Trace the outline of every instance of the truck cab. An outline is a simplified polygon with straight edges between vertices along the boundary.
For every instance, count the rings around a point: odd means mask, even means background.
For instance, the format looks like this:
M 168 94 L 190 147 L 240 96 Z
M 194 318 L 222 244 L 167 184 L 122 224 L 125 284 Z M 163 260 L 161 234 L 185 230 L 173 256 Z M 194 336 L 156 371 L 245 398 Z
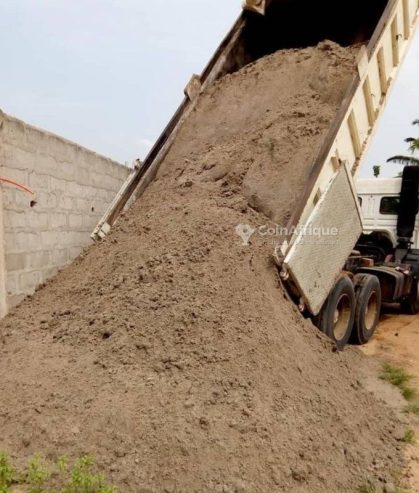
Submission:
M 379 237 L 381 242 L 386 243 L 394 249 L 397 245 L 397 225 L 400 202 L 400 197 L 402 182 L 402 177 L 395 178 L 384 178 L 358 179 L 356 182 L 356 187 L 362 212 L 363 220 L 363 224 L 364 238 Z M 416 225 L 412 239 L 412 248 L 419 249 L 419 220 L 417 217 Z

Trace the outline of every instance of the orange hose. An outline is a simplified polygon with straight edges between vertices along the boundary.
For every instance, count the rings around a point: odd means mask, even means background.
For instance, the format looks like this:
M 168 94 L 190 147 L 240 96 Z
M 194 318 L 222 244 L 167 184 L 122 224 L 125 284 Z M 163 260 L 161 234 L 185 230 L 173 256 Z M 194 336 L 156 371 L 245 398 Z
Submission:
M 21 190 L 31 194 L 34 195 L 35 195 L 34 191 L 27 187 L 14 181 L 0 176 L 0 182 L 6 183 L 12 185 Z

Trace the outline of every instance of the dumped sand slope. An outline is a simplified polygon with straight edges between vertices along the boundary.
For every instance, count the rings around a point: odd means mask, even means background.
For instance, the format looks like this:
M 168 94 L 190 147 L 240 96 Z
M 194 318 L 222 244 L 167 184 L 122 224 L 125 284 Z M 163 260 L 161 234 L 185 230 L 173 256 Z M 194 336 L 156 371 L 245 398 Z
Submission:
M 37 451 L 50 455 L 92 453 L 122 492 L 350 492 L 366 478 L 390 479 L 391 472 L 401 466 L 393 415 L 363 389 L 356 372 L 362 357 L 354 351 L 338 353 L 283 299 L 271 258 L 272 246 L 266 238 L 254 237 L 252 247 L 244 247 L 234 231 L 238 223 L 265 224 L 267 215 L 279 221 L 286 219 L 304 182 L 321 139 L 337 109 L 339 99 L 352 68 L 352 52 L 327 43 L 318 48 L 277 53 L 216 84 L 201 100 L 166 160 L 157 179 L 104 242 L 94 248 L 1 322 L 0 367 L 2 390 L 0 405 L 0 447 L 21 459 Z M 307 74 L 314 66 L 318 67 L 315 83 Z M 324 87 L 332 96 L 323 99 Z

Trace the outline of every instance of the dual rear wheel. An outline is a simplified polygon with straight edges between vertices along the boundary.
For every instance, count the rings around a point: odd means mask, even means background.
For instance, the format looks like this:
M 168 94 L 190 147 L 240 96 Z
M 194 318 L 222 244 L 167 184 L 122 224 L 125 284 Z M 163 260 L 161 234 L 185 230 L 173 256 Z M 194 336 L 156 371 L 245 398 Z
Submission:
M 369 274 L 357 274 L 352 281 L 348 276 L 341 277 L 330 294 L 315 322 L 319 329 L 336 343 L 337 347 L 341 350 L 349 341 L 359 344 L 365 344 L 371 339 L 378 325 L 381 308 L 381 287 L 377 277 Z

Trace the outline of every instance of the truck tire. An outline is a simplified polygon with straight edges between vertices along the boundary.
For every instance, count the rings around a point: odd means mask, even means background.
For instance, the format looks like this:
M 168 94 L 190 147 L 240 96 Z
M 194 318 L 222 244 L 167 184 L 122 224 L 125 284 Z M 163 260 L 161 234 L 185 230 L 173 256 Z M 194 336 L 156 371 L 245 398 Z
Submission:
M 401 302 L 401 311 L 406 314 L 414 315 L 419 313 L 419 280 L 414 280 L 411 292 L 409 296 L 406 300 Z
M 354 326 L 351 340 L 356 344 L 364 345 L 371 339 L 375 332 L 378 325 L 381 311 L 382 297 L 381 288 L 379 280 L 376 276 L 368 274 L 359 274 L 354 277 L 354 281 L 356 304 Z
M 335 286 L 329 295 L 317 319 L 317 325 L 319 329 L 335 342 L 338 349 L 343 349 L 350 339 L 353 327 L 355 314 L 355 294 L 353 282 L 346 276 L 339 279 Z

